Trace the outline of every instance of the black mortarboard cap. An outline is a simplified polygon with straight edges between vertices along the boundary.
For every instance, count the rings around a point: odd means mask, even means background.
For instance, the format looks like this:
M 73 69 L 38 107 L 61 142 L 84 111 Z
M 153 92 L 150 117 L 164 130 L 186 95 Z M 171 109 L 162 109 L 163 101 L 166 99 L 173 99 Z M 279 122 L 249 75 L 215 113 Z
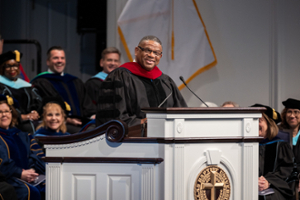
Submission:
M 19 103 L 16 99 L 11 97 L 8 95 L 6 95 L 0 94 L 0 101 L 1 101 L 5 100 L 9 106 L 10 105 L 11 105 L 18 109 L 19 107 Z
M 44 106 L 48 103 L 55 103 L 59 105 L 60 105 L 61 108 L 65 111 L 66 115 L 71 111 L 71 109 L 68 103 L 64 101 L 63 100 L 61 97 L 57 96 L 47 96 L 43 98 L 42 105 L 41 109 L 39 110 L 39 114 L 42 115 L 43 109 Z
M 290 98 L 288 99 L 287 100 L 282 102 L 282 103 L 286 108 L 299 109 L 300 111 L 300 101 L 295 99 Z
M 277 124 L 280 122 L 281 122 L 281 117 L 279 113 L 274 109 L 268 106 L 267 106 L 260 104 L 255 104 L 250 107 L 263 107 L 267 109 L 268 110 L 264 111 L 265 114 Z
M 4 53 L 0 55 L 0 65 L 1 65 L 5 62 L 12 59 L 18 61 L 16 62 L 20 62 L 21 56 L 22 58 L 22 53 L 21 53 L 17 50 L 13 51 L 11 51 Z

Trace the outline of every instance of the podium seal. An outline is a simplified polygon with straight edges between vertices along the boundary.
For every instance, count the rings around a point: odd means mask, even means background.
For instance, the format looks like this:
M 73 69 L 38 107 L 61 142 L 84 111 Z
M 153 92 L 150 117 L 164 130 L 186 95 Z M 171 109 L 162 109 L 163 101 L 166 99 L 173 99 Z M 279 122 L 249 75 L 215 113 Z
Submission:
M 194 189 L 194 199 L 197 200 L 229 200 L 230 196 L 230 190 L 231 192 L 230 183 L 228 177 L 226 173 L 222 168 L 215 166 L 209 166 L 205 168 L 204 168 L 198 175 L 195 182 Z

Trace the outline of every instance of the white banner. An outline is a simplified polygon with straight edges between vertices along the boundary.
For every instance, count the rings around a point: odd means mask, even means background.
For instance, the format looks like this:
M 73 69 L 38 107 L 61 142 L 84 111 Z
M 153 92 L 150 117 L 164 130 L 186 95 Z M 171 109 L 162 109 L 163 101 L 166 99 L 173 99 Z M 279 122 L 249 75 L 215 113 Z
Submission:
M 156 36 L 162 41 L 163 47 L 163 55 L 158 66 L 163 72 L 171 77 L 180 88 L 184 87 L 182 83 L 179 79 L 179 76 L 183 76 L 187 83 L 199 74 L 216 65 L 217 62 L 216 57 L 197 6 L 195 0 L 150 0 L 146 1 L 136 0 L 128 0 L 118 20 L 118 31 L 130 62 L 134 59 L 134 50 L 141 38 L 147 35 L 152 35 Z

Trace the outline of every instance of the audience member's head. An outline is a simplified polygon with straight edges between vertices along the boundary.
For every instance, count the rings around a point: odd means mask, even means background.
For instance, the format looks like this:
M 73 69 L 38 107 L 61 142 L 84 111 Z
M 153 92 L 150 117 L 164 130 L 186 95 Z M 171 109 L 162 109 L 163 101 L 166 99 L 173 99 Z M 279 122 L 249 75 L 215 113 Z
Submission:
M 160 60 L 162 56 L 162 44 L 160 40 L 155 36 L 146 36 L 142 38 L 137 47 L 135 47 L 135 59 L 137 63 L 141 65 L 142 68 L 148 71 L 151 71 L 154 67 L 158 65 Z
M 271 107 L 260 104 L 255 104 L 250 107 L 265 107 L 266 109 L 259 120 L 259 136 L 266 138 L 267 138 L 270 140 L 272 140 L 278 133 L 278 128 L 276 124 L 280 122 L 281 121 L 280 114 L 274 109 L 271 108 Z
M 9 79 L 11 80 L 15 80 L 17 79 L 20 72 L 19 65 L 20 67 L 20 60 L 23 54 L 16 50 L 14 51 L 10 51 L 0 55 L 0 75 L 4 76 Z
M 223 103 L 221 107 L 238 107 L 240 106 L 236 103 L 232 101 L 227 101 Z
M 52 72 L 60 74 L 64 71 L 66 64 L 66 60 L 65 53 L 62 47 L 58 46 L 52 46 L 47 52 L 47 65 Z
M 113 47 L 109 47 L 105 49 L 102 52 L 101 56 L 100 65 L 103 69 L 103 73 L 104 72 L 108 74 L 112 71 L 120 66 L 120 60 L 121 54 L 119 50 L 117 48 Z
M 282 120 L 281 125 L 282 127 L 288 129 L 293 129 L 299 127 L 300 121 L 300 116 L 299 118 L 300 110 L 300 101 L 295 99 L 290 98 L 285 101 L 282 102 L 282 104 L 286 107 L 282 110 L 281 115 Z
M 65 123 L 67 110 L 68 111 L 70 111 L 69 105 L 66 105 L 66 104 L 61 98 L 57 97 L 44 97 L 43 102 L 43 109 L 42 118 L 43 116 L 42 123 L 36 128 L 38 129 L 42 127 L 48 129 L 50 129 L 57 132 L 62 131 L 60 132 L 65 133 L 67 130 Z
M 0 128 L 4 129 L 8 129 L 17 125 L 18 123 L 18 113 L 15 108 L 15 107 L 18 108 L 19 106 L 18 101 L 13 98 L 7 95 L 0 95 Z

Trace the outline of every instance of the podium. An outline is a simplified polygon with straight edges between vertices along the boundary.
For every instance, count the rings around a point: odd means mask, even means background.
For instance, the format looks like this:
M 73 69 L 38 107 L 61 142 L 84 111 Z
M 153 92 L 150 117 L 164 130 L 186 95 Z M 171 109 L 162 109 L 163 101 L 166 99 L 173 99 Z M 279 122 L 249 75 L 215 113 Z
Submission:
M 93 130 L 67 136 L 41 137 L 37 138 L 43 143 L 46 150 L 46 200 L 64 200 L 68 199 L 103 200 L 183 200 L 206 199 L 210 200 L 223 199 L 234 200 L 247 199 L 258 199 L 258 156 L 259 142 L 262 138 L 258 136 L 258 129 L 259 119 L 264 108 L 146 108 L 142 110 L 147 113 L 147 137 L 132 137 L 131 132 L 123 122 L 115 120 L 109 122 Z

